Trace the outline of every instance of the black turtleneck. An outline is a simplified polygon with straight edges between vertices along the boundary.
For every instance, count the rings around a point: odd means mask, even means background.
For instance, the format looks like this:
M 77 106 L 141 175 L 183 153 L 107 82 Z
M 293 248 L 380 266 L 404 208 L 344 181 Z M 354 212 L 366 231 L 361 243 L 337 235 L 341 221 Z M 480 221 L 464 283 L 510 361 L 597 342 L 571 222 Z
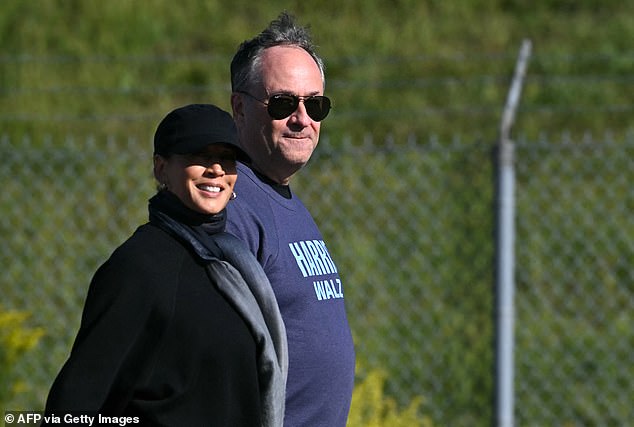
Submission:
M 274 181 L 262 174 L 254 170 L 253 169 L 254 174 L 260 178 L 264 182 L 270 186 L 279 194 L 283 197 L 287 199 L 292 199 L 292 193 L 289 185 L 280 184 Z

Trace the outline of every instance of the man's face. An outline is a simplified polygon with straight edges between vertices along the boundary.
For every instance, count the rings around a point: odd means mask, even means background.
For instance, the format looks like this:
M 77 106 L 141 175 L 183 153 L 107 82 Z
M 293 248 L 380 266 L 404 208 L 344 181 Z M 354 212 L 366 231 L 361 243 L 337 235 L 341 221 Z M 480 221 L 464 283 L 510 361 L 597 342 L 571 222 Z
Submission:
M 242 147 L 251 156 L 253 168 L 278 183 L 287 184 L 293 174 L 307 163 L 318 143 L 320 124 L 309 117 L 302 101 L 296 110 L 287 117 L 277 120 L 269 116 L 266 105 L 244 94 L 237 93 L 232 96 L 232 105 Z M 270 96 L 278 94 L 286 94 L 304 97 L 323 94 L 323 83 L 319 67 L 310 55 L 301 48 L 286 46 L 277 46 L 268 49 L 263 53 L 261 65 L 261 77 L 262 83 L 252 86 L 249 93 L 256 98 L 267 102 Z

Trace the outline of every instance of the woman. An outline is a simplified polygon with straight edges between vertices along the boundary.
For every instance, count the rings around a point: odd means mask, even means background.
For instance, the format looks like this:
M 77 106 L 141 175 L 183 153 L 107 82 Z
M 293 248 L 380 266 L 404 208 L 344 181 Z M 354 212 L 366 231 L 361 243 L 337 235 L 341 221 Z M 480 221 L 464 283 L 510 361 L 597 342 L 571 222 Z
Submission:
M 213 105 L 195 104 L 179 108 L 169 113 L 158 126 L 154 140 L 154 175 L 159 184 L 159 192 L 149 200 L 149 223 L 141 226 L 97 271 L 90 285 L 79 331 L 69 358 L 54 382 L 47 401 L 46 413 L 50 415 L 77 414 L 94 416 L 95 420 L 173 426 L 282 426 L 287 359 L 285 330 L 269 283 L 255 258 L 232 236 L 224 232 L 226 206 L 235 195 L 236 160 L 249 160 L 236 144 L 236 132 L 231 115 Z

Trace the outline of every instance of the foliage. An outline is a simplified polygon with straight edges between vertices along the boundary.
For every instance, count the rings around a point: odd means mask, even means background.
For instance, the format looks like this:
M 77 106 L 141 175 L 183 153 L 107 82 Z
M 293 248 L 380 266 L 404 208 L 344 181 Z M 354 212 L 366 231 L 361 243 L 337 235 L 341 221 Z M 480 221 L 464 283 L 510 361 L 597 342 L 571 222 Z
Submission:
M 351 407 L 347 427 L 434 427 L 430 417 L 419 415 L 424 401 L 422 397 L 415 397 L 406 407 L 401 410 L 394 399 L 385 394 L 385 385 L 387 373 L 380 369 L 375 369 L 366 373 L 364 378 L 358 381 L 353 394 Z M 358 366 L 357 371 L 361 370 Z
M 14 378 L 13 368 L 23 355 L 34 348 L 44 334 L 43 328 L 38 327 L 32 328 L 26 324 L 30 314 L 22 311 L 5 310 L 0 307 L 0 384 L 4 384 L 0 389 L 0 414 L 3 409 L 18 409 L 16 408 L 7 408 L 7 403 L 17 394 L 24 392 L 29 386 L 24 379 L 18 380 Z

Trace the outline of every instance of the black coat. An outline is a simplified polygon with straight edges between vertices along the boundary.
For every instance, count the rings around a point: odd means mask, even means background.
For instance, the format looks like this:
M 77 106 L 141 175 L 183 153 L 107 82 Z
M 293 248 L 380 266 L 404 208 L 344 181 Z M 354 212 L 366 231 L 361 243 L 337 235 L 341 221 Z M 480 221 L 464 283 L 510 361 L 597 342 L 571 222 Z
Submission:
M 90 285 L 79 331 L 68 360 L 54 382 L 47 401 L 46 412 L 58 415 L 69 412 L 100 414 L 112 416 L 139 416 L 144 424 L 176 426 L 260 426 L 260 401 L 256 363 L 257 353 L 256 343 L 245 322 L 216 289 L 198 258 L 180 242 L 154 225 L 147 224 L 140 227 L 97 271 Z

